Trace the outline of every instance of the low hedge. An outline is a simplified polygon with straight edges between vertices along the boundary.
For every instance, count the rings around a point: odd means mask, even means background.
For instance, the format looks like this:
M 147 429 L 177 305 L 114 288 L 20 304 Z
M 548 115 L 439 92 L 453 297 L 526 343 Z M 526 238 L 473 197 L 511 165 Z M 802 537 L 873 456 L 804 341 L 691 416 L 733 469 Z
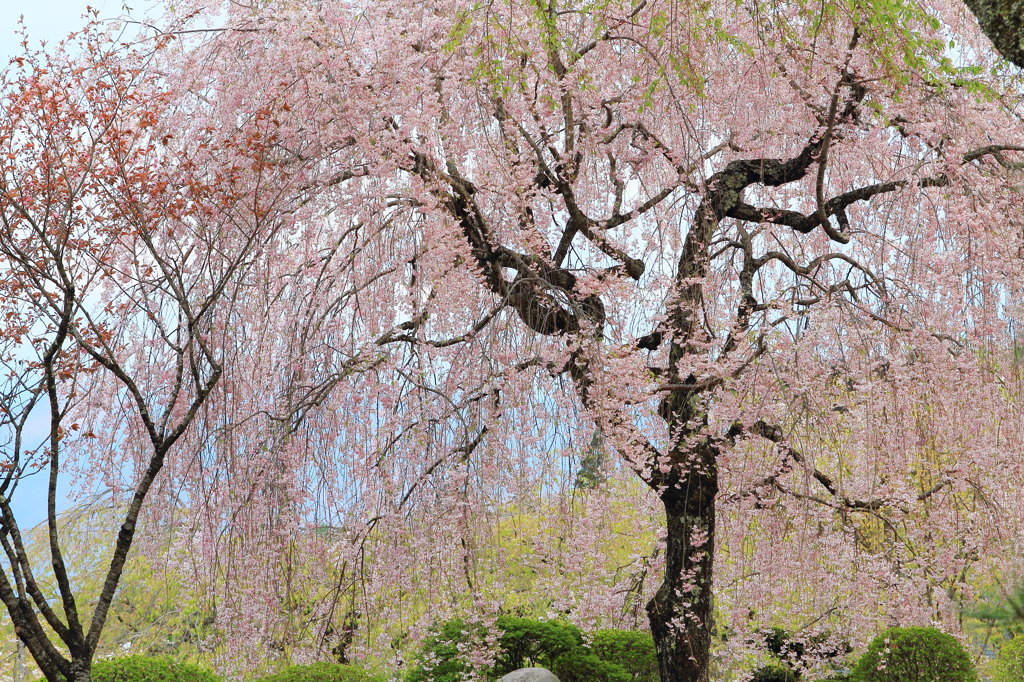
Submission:
M 211 671 L 196 665 L 177 662 L 167 658 L 140 656 L 131 656 L 120 658 L 94 661 L 91 673 L 93 682 L 217 682 L 221 679 Z
M 771 664 L 755 669 L 752 674 L 751 682 L 797 682 L 797 675 L 790 667 L 780 664 Z

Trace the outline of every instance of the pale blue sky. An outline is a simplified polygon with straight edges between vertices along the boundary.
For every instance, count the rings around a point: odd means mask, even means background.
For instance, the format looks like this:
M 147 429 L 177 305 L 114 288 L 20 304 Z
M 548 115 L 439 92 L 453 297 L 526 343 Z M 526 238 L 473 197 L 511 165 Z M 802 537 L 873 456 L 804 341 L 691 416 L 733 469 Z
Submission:
M 19 15 L 24 15 L 30 38 L 34 42 L 45 40 L 50 43 L 55 43 L 72 31 L 84 25 L 82 17 L 88 5 L 100 10 L 100 17 L 115 17 L 122 14 L 123 0 L 0 0 L 0 57 L 5 67 L 10 57 L 20 51 L 16 32 Z M 131 0 L 126 3 L 130 6 L 137 4 Z

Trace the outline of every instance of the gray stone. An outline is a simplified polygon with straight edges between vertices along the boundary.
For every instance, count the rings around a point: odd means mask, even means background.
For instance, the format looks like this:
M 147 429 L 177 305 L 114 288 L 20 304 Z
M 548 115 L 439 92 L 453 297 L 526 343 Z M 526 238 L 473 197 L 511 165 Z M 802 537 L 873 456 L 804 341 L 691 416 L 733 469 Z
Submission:
M 559 682 L 558 678 L 552 673 L 546 669 L 542 668 L 522 668 L 509 673 L 502 677 L 498 682 Z

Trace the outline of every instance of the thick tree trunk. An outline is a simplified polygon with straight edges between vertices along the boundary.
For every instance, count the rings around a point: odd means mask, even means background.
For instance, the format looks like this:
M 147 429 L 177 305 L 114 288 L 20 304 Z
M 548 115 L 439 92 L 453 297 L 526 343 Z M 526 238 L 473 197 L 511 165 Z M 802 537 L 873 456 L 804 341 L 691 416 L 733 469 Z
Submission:
M 989 37 L 998 51 L 1008 60 L 1014 62 L 1018 67 L 1024 68 L 1024 0 L 965 0 L 965 4 L 975 15 L 983 32 Z
M 65 672 L 55 671 L 44 671 L 44 676 L 48 682 L 91 682 L 91 660 L 86 660 L 74 658 L 70 662 L 70 666 L 65 668 Z
M 63 670 L 52 668 L 43 671 L 45 679 L 49 682 L 91 682 L 91 661 L 77 659 L 70 661 L 70 666 L 65 665 Z
M 691 474 L 682 479 L 680 487 L 673 487 L 663 493 L 662 498 L 666 511 L 667 533 L 665 576 L 662 585 L 647 606 L 648 613 L 656 648 L 662 682 L 708 682 L 713 612 L 712 575 L 714 554 L 715 500 L 718 485 L 717 474 L 712 461 L 708 470 Z

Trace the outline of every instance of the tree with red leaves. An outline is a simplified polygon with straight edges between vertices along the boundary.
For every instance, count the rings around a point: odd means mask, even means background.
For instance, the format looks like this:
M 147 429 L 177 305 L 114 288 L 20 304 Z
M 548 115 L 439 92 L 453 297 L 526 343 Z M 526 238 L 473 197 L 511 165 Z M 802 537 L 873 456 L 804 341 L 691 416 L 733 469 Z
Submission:
M 94 23 L 47 54 L 29 52 L 13 60 L 0 85 L 0 297 L 4 320 L 0 341 L 4 369 L 0 399 L 3 450 L 0 456 L 0 539 L 5 557 L 0 574 L 0 596 L 20 638 L 48 680 L 86 681 L 147 498 L 159 474 L 224 373 L 223 330 L 230 320 L 229 306 L 281 223 L 274 186 L 281 174 L 262 161 L 260 118 L 225 137 L 197 132 L 184 142 L 166 124 L 181 105 L 149 67 L 154 56 L 111 41 Z M 123 492 L 123 517 L 95 604 L 76 600 L 76 567 L 66 564 L 58 518 L 58 478 L 77 463 L 93 479 Z M 11 505 L 23 480 L 34 475 L 46 477 L 49 565 L 33 564 Z

